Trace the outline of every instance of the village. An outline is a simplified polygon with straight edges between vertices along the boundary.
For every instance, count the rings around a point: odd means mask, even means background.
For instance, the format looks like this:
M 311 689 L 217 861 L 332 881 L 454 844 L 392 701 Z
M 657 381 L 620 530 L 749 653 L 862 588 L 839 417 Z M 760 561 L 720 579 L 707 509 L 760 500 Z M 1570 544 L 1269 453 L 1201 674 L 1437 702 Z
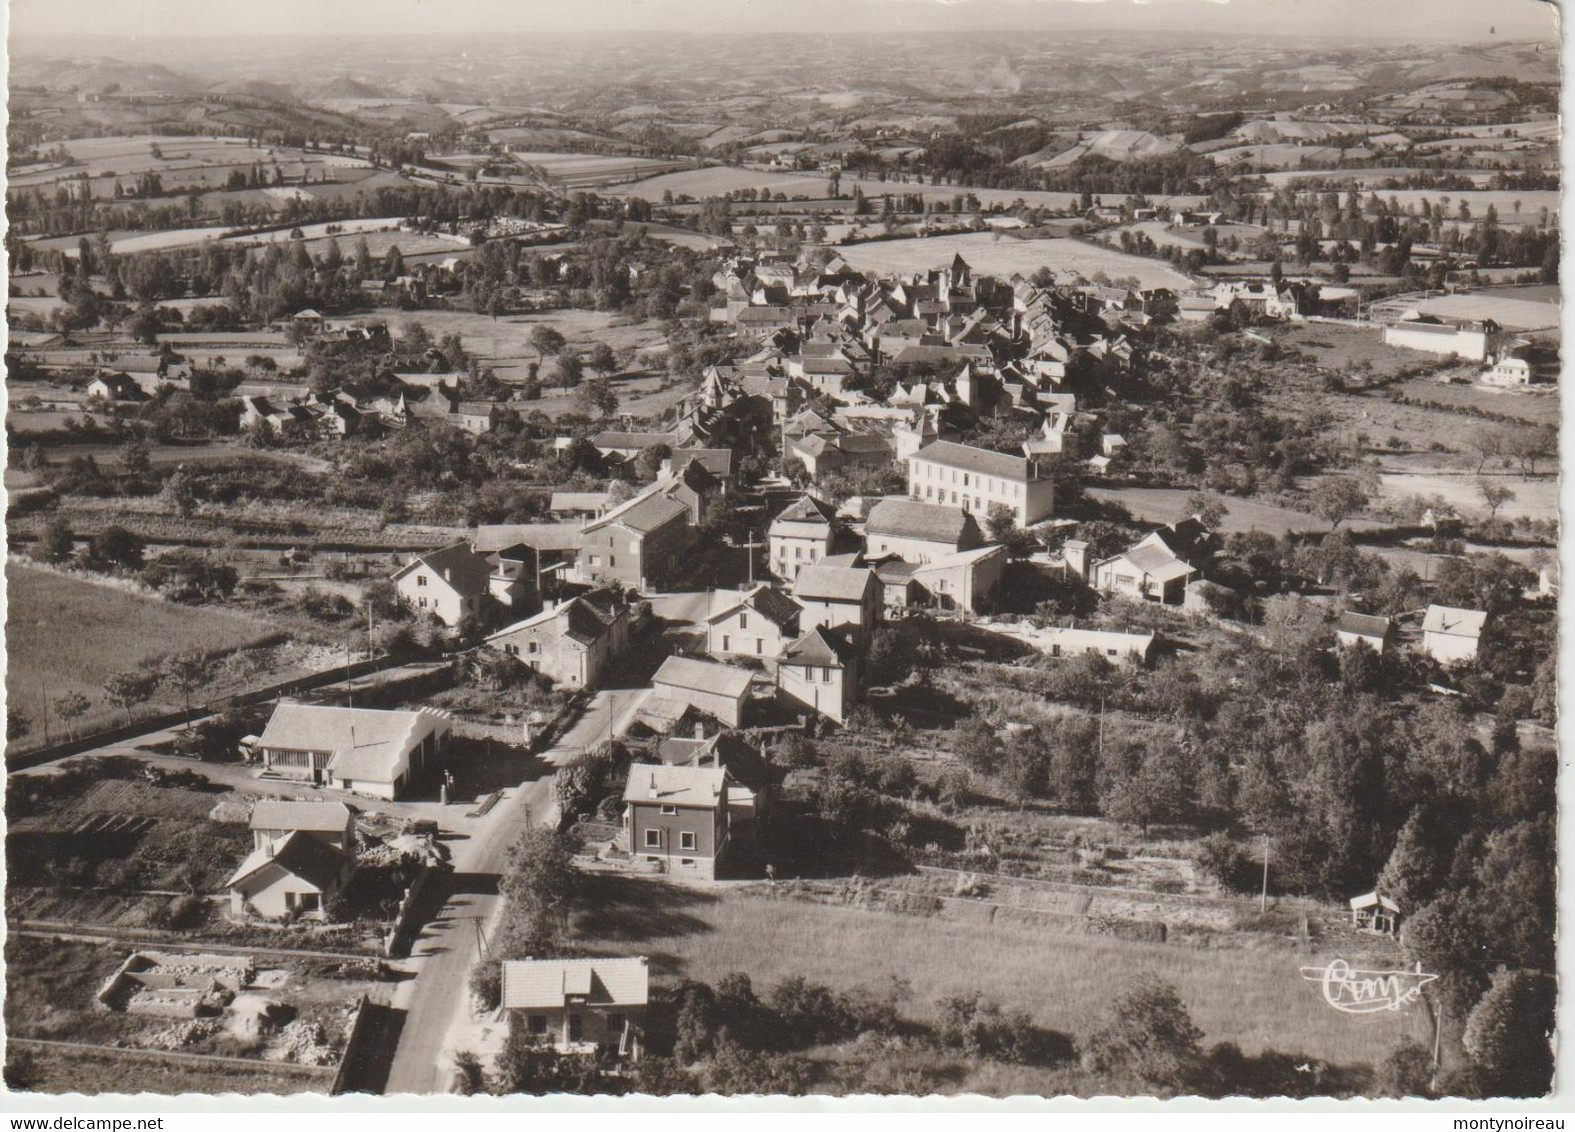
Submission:
M 421 130 L 372 146 L 222 146 L 217 161 L 301 159 L 279 190 L 398 173 L 354 215 L 215 226 L 14 235 L 8 355 L 7 1083 L 47 1091 L 125 1091 L 146 1074 L 166 1091 L 377 1093 L 1189 1093 L 1262 1096 L 1486 1095 L 1530 1086 L 1543 1062 L 1481 1047 L 1481 1005 L 1537 1011 L 1551 953 L 1556 703 L 1558 326 L 1557 218 L 1509 208 L 1446 215 L 1359 191 L 1221 182 L 1205 193 L 1082 189 L 1051 202 L 858 185 L 847 153 L 778 150 L 724 168 L 813 182 L 815 198 L 733 191 L 703 200 L 630 189 L 707 170 L 670 154 L 602 176 L 501 138 L 486 156 L 529 166 L 521 176 L 478 174 Z M 1333 961 L 1438 973 L 1438 997 L 1357 1031 L 1337 1012 L 1300 1011 L 1305 970 Z M 87 203 L 20 186 L 20 218 L 49 227 L 69 209 L 142 207 L 85 179 Z M 1195 1035 L 1159 1077 L 1127 1048 L 1155 1010 Z M 1417 136 L 1513 113 L 1447 100 L 1382 119 Z M 48 160 L 167 168 L 180 143 L 166 136 Z M 1142 972 L 1114 1003 L 1093 986 L 1112 970 Z

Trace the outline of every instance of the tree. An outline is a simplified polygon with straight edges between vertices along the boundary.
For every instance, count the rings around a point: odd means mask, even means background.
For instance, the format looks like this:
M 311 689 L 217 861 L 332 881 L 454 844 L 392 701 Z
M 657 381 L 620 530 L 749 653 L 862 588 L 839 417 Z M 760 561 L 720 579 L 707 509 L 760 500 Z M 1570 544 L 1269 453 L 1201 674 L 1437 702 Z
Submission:
M 504 930 L 508 935 L 509 949 L 525 954 L 540 953 L 551 948 L 566 926 L 578 876 L 573 866 L 574 843 L 567 835 L 549 827 L 534 826 L 523 832 L 510 850 L 500 889 L 507 903 Z
M 1310 500 L 1314 513 L 1328 521 L 1336 528 L 1347 518 L 1367 505 L 1369 498 L 1368 494 L 1356 479 L 1342 476 L 1325 478 L 1313 490 Z
M 1089 1038 L 1085 1060 L 1098 1071 L 1131 1074 L 1149 1086 L 1184 1091 L 1196 1078 L 1205 1060 L 1200 1044 L 1202 1035 L 1173 986 L 1150 975 L 1140 976 L 1111 1004 L 1107 1023 Z
M 576 393 L 576 405 L 588 415 L 605 417 L 614 415 L 618 411 L 619 401 L 618 396 L 611 388 L 606 378 L 594 378 L 580 386 Z
M 1556 455 L 1558 450 L 1558 433 L 1552 426 L 1522 426 L 1509 433 L 1506 446 L 1506 454 L 1512 457 L 1520 468 L 1523 478 L 1528 479 L 1535 474 L 1539 461 Z
M 209 672 L 209 662 L 200 652 L 191 651 L 172 655 L 165 660 L 161 670 L 161 679 L 176 688 L 182 696 L 188 727 L 191 721 L 192 708 L 191 693 L 202 684 Z
M 566 341 L 563 335 L 550 325 L 540 324 L 532 329 L 529 340 L 531 345 L 543 359 L 550 355 L 555 355 L 565 347 Z
M 161 499 L 182 518 L 189 518 L 195 509 L 197 498 L 192 478 L 184 468 L 178 468 L 166 480 L 161 493 Z
M 1228 508 L 1222 499 L 1214 493 L 1195 492 L 1188 496 L 1186 505 L 1189 513 L 1196 516 L 1203 525 L 1211 530 L 1216 530 L 1228 514 Z
M 614 350 L 604 342 L 598 342 L 590 351 L 586 359 L 588 366 L 605 376 L 609 376 L 618 369 L 618 361 Z
M 69 739 L 74 740 L 74 722 L 86 713 L 90 706 L 90 702 L 84 694 L 76 691 L 70 691 L 55 697 L 52 702 L 52 707 L 56 715 L 66 723 Z
M 1487 479 L 1480 479 L 1477 484 L 1478 495 L 1489 509 L 1489 522 L 1495 521 L 1497 512 L 1503 505 L 1513 500 L 1516 496 L 1515 490 Z
M 1503 970 L 1493 974 L 1491 986 L 1468 1016 L 1462 1042 L 1484 1076 L 1483 1093 L 1492 1096 L 1535 1097 L 1548 1092 L 1553 1074 L 1553 1055 L 1550 1040 L 1554 1026 L 1555 985 L 1551 977 L 1522 971 Z
M 1433 1071 L 1431 1055 L 1427 1049 L 1409 1038 L 1402 1038 L 1401 1042 L 1383 1058 L 1377 1067 L 1375 1075 L 1378 1089 L 1384 1096 L 1398 1098 L 1429 1096 Z
M 1489 460 L 1505 454 L 1508 438 L 1504 429 L 1496 425 L 1486 425 L 1475 430 L 1470 434 L 1467 443 L 1478 454 L 1478 462 L 1474 473 L 1480 475 Z
M 128 670 L 111 675 L 104 683 L 106 698 L 111 704 L 125 710 L 127 725 L 133 723 L 132 711 L 134 707 L 145 702 L 150 698 L 158 683 L 158 674 L 139 670 Z
M 142 539 L 119 525 L 109 527 L 91 539 L 88 548 L 88 561 L 98 568 L 136 570 L 143 566 L 145 545 Z
M 558 356 L 556 363 L 557 376 L 560 385 L 565 388 L 575 388 L 582 381 L 584 364 L 579 355 L 572 353 L 563 353 Z
M 75 552 L 75 536 L 67 520 L 60 516 L 54 516 L 46 523 L 40 535 L 36 550 L 38 558 L 46 563 L 59 564 L 68 561 Z

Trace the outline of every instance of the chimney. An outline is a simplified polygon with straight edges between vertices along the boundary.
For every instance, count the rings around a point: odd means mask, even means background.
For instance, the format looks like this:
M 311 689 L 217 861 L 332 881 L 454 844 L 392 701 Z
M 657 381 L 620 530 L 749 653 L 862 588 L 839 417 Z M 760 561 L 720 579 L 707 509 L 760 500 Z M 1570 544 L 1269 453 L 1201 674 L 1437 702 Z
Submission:
M 703 740 L 705 737 L 703 721 L 697 720 L 694 726 L 694 738 L 697 740 Z
M 657 777 L 655 771 L 653 770 L 650 776 L 650 790 L 654 793 L 657 789 Z
M 1067 568 L 1082 578 L 1088 578 L 1088 558 L 1089 544 L 1080 540 L 1068 540 L 1063 544 L 1062 556 Z

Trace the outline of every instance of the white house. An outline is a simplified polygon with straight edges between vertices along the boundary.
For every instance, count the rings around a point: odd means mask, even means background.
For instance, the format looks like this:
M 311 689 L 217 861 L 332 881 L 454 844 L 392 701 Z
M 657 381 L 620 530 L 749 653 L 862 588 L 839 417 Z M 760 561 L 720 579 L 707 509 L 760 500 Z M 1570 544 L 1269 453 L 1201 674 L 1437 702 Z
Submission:
M 786 643 L 799 636 L 799 605 L 789 597 L 768 585 L 762 585 L 732 601 L 723 602 L 721 608 L 707 620 L 707 651 L 715 655 L 747 656 L 761 658 L 775 657 Z
M 257 744 L 267 775 L 335 787 L 389 800 L 398 798 L 413 776 L 436 763 L 451 736 L 453 720 L 448 712 L 430 708 L 409 711 L 282 703 L 276 707 Z
M 490 598 L 493 567 L 485 557 L 474 552 L 466 543 L 460 542 L 418 556 L 393 574 L 393 580 L 401 601 L 418 611 L 430 613 L 450 627 L 457 626 L 465 617 L 481 614 Z
M 686 657 L 668 656 L 652 678 L 653 696 L 691 707 L 714 717 L 729 727 L 740 727 L 751 680 L 751 673 L 741 668 Z
M 1521 357 L 1509 356 L 1500 359 L 1481 373 L 1480 379 L 1483 383 L 1503 387 L 1525 386 L 1531 384 L 1533 372 L 1529 361 Z
M 1423 651 L 1441 664 L 1471 661 L 1476 658 L 1487 615 L 1484 611 L 1434 605 L 1429 605 L 1424 618 L 1422 644 Z
M 1447 321 L 1433 316 L 1415 315 L 1385 327 L 1384 340 L 1386 345 L 1404 347 L 1446 356 L 1455 355 L 1461 359 L 1482 362 L 1498 352 L 1502 334 L 1499 325 L 1491 320 L 1473 321 Z
M 803 567 L 814 563 L 831 553 L 837 532 L 834 507 L 812 496 L 804 495 L 788 506 L 771 523 L 768 533 L 769 568 L 774 575 L 791 583 Z
M 620 958 L 538 959 L 508 960 L 502 963 L 501 1007 L 522 1017 L 524 1031 L 532 1042 L 566 1053 L 592 1052 L 597 1049 L 614 1050 L 632 1060 L 638 1058 L 649 994 L 649 966 L 646 957 Z
M 816 626 L 788 646 L 778 657 L 777 686 L 783 696 L 839 723 L 846 723 L 857 701 L 858 680 L 857 649 L 845 633 Z
M 1008 509 L 1022 528 L 1052 517 L 1054 509 L 1053 461 L 1039 456 L 1016 456 L 946 441 L 934 441 L 908 457 L 910 499 L 952 505 L 979 516 L 987 516 L 991 507 L 999 503 Z

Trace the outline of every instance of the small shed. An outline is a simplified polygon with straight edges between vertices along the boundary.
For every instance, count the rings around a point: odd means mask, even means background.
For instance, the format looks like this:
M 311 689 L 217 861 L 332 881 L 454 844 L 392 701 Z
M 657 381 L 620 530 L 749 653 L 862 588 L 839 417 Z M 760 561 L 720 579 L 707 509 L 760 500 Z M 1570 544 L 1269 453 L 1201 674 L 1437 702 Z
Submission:
M 1357 927 L 1386 934 L 1395 934 L 1399 928 L 1401 913 L 1398 904 L 1375 891 L 1349 899 L 1349 904 L 1352 911 L 1352 924 Z

